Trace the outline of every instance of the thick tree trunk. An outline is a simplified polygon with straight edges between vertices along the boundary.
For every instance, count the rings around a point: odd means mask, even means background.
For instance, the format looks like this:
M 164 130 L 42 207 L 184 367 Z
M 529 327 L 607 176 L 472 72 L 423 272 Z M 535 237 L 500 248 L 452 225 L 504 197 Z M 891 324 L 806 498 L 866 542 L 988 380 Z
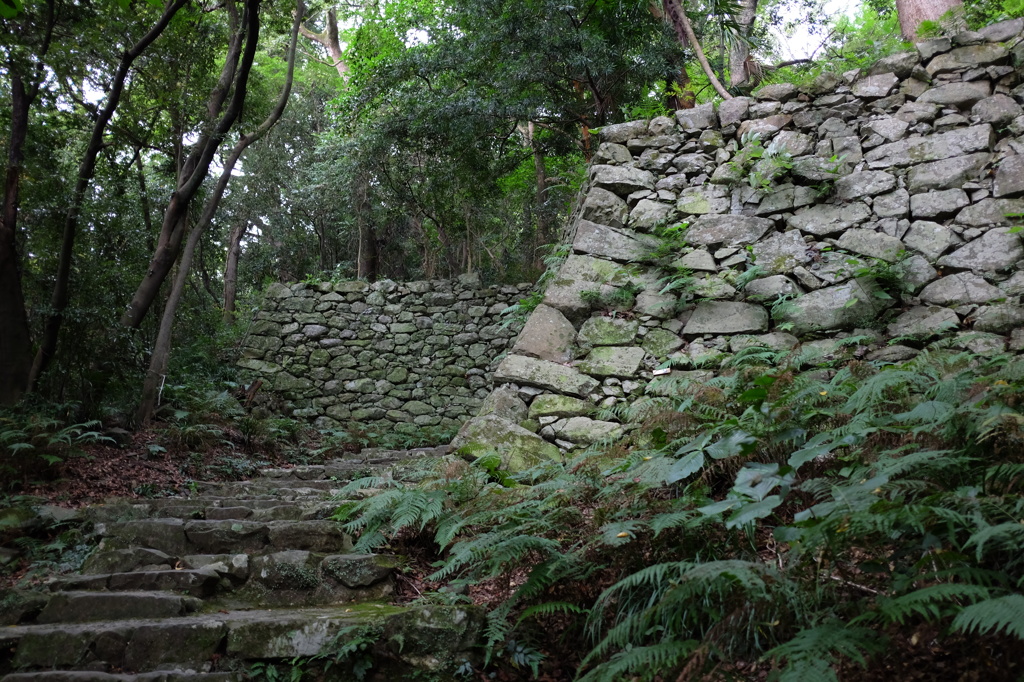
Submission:
M 245 0 L 245 11 L 239 30 L 233 30 L 232 42 L 220 78 L 207 104 L 211 122 L 222 109 L 230 91 L 232 95 L 223 114 L 208 133 L 202 134 L 183 164 L 177 188 L 166 207 L 156 252 L 147 270 L 121 320 L 122 324 L 131 328 L 137 328 L 154 302 L 162 284 L 170 272 L 177 258 L 184 235 L 188 212 L 191 202 L 207 175 L 215 153 L 240 114 L 245 95 L 245 88 L 231 88 L 232 82 L 246 83 L 254 60 L 259 29 L 259 13 L 260 0 Z M 229 1 L 227 6 L 232 15 L 232 29 L 238 24 L 234 21 L 235 5 Z M 244 53 L 241 48 L 244 42 Z
M 327 12 L 327 26 L 322 33 L 313 32 L 303 25 L 299 28 L 303 36 L 321 45 L 326 48 L 334 61 L 332 65 L 337 70 L 340 77 L 344 80 L 348 79 L 350 72 L 349 66 L 343 59 L 343 54 L 340 44 L 338 24 L 336 10 L 332 8 Z
M 223 322 L 228 325 L 235 323 L 235 315 L 237 291 L 237 279 L 238 265 L 241 249 L 241 241 L 247 230 L 247 222 L 240 220 L 233 226 L 229 236 L 224 275 L 223 306 Z
M 962 0 L 896 0 L 896 7 L 903 37 L 911 41 L 916 39 L 917 30 L 923 21 L 936 21 L 948 11 L 962 6 Z
M 31 339 L 21 280 L 20 262 L 17 250 L 17 228 L 20 182 L 28 124 L 28 113 L 33 98 L 19 75 L 11 73 L 11 118 L 5 179 L 2 219 L 0 223 L 0 359 L 0 405 L 14 404 L 27 388 L 31 356 Z
M 304 14 L 303 0 L 298 0 L 290 39 L 286 80 L 275 108 L 250 136 L 242 135 L 225 161 L 217 184 L 205 203 L 201 217 L 191 232 L 180 262 L 177 273 L 165 306 L 146 377 L 144 381 L 140 404 L 136 417 L 137 423 L 144 424 L 150 419 L 157 406 L 157 400 L 166 372 L 170 354 L 174 321 L 189 274 L 196 248 L 215 214 L 232 175 L 233 170 L 243 152 L 254 142 L 264 137 L 280 118 L 287 104 L 293 82 L 295 55 L 299 26 Z M 249 71 L 244 61 L 234 85 L 238 106 L 241 107 L 248 82 Z M 247 38 L 246 55 L 254 51 L 258 38 L 259 16 L 254 6 L 252 19 L 256 28 Z
M 51 311 L 47 319 L 38 351 L 30 371 L 28 385 L 31 392 L 55 354 L 64 314 L 70 295 L 70 278 L 74 245 L 80 212 L 85 199 L 86 192 L 94 176 L 97 158 L 104 145 L 103 140 L 106 128 L 118 105 L 124 88 L 125 81 L 134 61 L 159 37 L 174 16 L 189 0 L 175 0 L 174 4 L 168 4 L 154 27 L 123 55 L 111 83 L 106 103 L 94 123 L 91 137 L 79 166 L 78 176 L 70 205 L 66 213 L 56 279 L 51 299 Z
M 748 66 L 748 61 L 750 57 L 748 41 L 752 31 L 757 8 L 758 0 L 738 0 L 740 11 L 738 15 L 733 17 L 739 28 L 739 36 L 734 36 L 729 55 L 729 82 L 731 87 L 738 87 L 748 83 L 752 74 Z

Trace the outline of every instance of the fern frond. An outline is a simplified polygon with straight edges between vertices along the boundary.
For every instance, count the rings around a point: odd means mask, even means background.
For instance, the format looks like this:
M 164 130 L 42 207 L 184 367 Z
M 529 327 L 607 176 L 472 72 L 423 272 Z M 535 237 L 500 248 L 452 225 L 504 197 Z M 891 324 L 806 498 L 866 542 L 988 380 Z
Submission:
M 1005 632 L 1024 641 L 1024 595 L 1018 594 L 1011 594 L 1005 596 L 986 600 L 964 608 L 954 619 L 952 625 L 952 629 L 969 634 L 976 632 L 982 635 L 992 632 Z
M 800 630 L 792 639 L 766 652 L 765 658 L 777 660 L 798 661 L 821 660 L 831 662 L 835 660 L 835 655 L 839 655 L 858 663 L 863 666 L 868 662 L 865 653 L 870 654 L 882 650 L 884 643 L 879 634 L 866 627 L 851 626 L 838 620 L 830 620 L 816 626 Z
M 557 602 L 547 602 L 529 607 L 522 612 L 515 625 L 518 625 L 529 618 L 536 616 L 544 616 L 557 614 L 570 615 L 586 615 L 588 611 L 574 604 L 559 601 Z
M 598 665 L 577 681 L 580 682 L 620 682 L 625 679 L 638 679 L 634 676 L 639 675 L 641 680 L 648 680 L 658 673 L 662 674 L 679 666 L 685 657 L 689 656 L 699 646 L 696 640 L 683 640 L 667 642 L 645 646 L 637 646 L 618 652 L 608 661 Z

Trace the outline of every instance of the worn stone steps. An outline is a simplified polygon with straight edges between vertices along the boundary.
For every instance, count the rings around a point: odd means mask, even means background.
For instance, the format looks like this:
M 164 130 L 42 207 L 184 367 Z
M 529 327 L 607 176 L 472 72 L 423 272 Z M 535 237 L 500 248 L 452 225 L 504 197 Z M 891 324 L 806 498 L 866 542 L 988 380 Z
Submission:
M 366 636 L 373 642 L 374 680 L 411 679 L 425 670 L 454 669 L 471 655 L 480 621 L 475 611 L 455 608 L 414 608 L 384 604 L 394 593 L 399 556 L 350 554 L 352 540 L 329 516 L 341 502 L 331 497 L 354 475 L 378 475 L 397 461 L 438 454 L 445 449 L 426 449 L 410 452 L 371 452 L 361 460 L 266 471 L 253 481 L 204 485 L 189 497 L 134 501 L 112 500 L 85 513 L 100 543 L 78 574 L 53 578 L 44 593 L 32 593 L 28 605 L 5 622 L 25 621 L 0 630 L 0 682 L 116 682 L 226 682 L 247 677 L 238 674 L 254 664 L 321 665 L 351 637 Z M 345 661 L 337 661 L 331 679 L 346 679 Z

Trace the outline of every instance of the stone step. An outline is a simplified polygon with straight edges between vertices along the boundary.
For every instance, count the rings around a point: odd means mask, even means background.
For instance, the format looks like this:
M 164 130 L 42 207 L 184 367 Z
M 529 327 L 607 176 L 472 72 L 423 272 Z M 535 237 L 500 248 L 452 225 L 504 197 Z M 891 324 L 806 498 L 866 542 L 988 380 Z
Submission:
M 103 538 L 99 549 L 103 551 L 136 547 L 152 549 L 174 556 L 193 554 L 262 553 L 292 549 L 334 553 L 346 551 L 352 547 L 351 537 L 342 531 L 340 524 L 327 520 L 257 522 L 229 520 L 192 520 L 161 518 L 97 524 L 94 530 Z
M 386 555 L 332 555 L 296 550 L 289 550 L 261 555 L 192 555 L 173 560 L 180 570 L 150 570 L 60 577 L 47 585 L 52 592 L 76 592 L 91 591 L 105 596 L 113 592 L 131 592 L 176 591 L 206 600 L 217 596 L 217 607 L 246 608 L 273 606 L 313 606 L 381 600 L 394 594 L 393 573 L 400 562 L 397 557 Z
M 64 591 L 53 594 L 36 619 L 38 624 L 77 623 L 93 621 L 107 621 L 120 619 L 163 618 L 185 615 L 196 610 L 202 605 L 202 601 L 193 597 L 158 591 L 127 591 L 123 592 L 97 591 Z
M 394 664 L 400 672 L 380 679 L 419 679 L 416 674 L 472 657 L 482 619 L 477 611 L 456 607 L 408 607 L 374 604 L 348 606 L 217 612 L 184 617 L 95 622 L 76 624 L 14 626 L 0 629 L 0 673 L 16 670 L 21 674 L 53 670 L 139 673 L 180 668 L 204 672 L 214 671 L 214 666 L 237 670 L 250 661 L 285 660 L 327 653 L 359 632 L 375 639 L 375 670 Z M 77 682 L 96 678 L 52 678 Z
M 207 598 L 216 593 L 221 582 L 221 574 L 213 568 L 205 567 L 198 569 L 131 571 L 115 573 L 67 576 L 56 579 L 49 584 L 50 591 L 96 591 L 107 590 L 115 592 L 140 591 L 170 591 L 184 593 L 197 598 Z
M 239 673 L 224 672 L 212 673 L 201 673 L 192 671 L 178 670 L 155 671 L 136 674 L 117 674 L 85 670 L 79 671 L 67 671 L 50 670 L 28 673 L 13 673 L 0 678 L 0 682 L 242 682 L 244 676 Z

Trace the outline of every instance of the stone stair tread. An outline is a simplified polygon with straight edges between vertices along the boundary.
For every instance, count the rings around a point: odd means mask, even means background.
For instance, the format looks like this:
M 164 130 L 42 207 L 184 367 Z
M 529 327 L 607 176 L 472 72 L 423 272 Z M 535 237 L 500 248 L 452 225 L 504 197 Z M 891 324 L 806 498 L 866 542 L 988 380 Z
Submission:
M 93 591 L 108 590 L 116 592 L 133 591 L 168 591 L 183 592 L 196 597 L 210 596 L 216 591 L 220 578 L 216 570 L 208 568 L 182 568 L 166 570 L 144 570 L 75 576 L 63 576 L 50 583 L 50 591 Z
M 104 591 L 69 590 L 54 593 L 36 619 L 39 624 L 75 623 L 123 619 L 178 616 L 197 610 L 201 605 L 201 601 L 195 598 L 164 591 L 149 590 L 141 591 Z
M 102 549 L 116 549 L 116 543 L 141 546 L 176 556 L 188 554 L 219 554 L 290 549 L 337 552 L 351 548 L 351 539 L 341 529 L 340 524 L 329 520 L 273 521 L 153 519 L 144 519 L 97 525 L 97 533 L 104 537 Z
M 0 682 L 240 682 L 243 678 L 242 674 L 225 672 L 207 673 L 184 670 L 160 670 L 135 674 L 120 674 L 83 670 L 79 671 L 69 670 L 48 670 L 44 671 L 12 673 L 0 678 Z
M 364 624 L 407 613 L 408 607 L 375 604 L 351 606 L 238 610 L 171 617 L 10 626 L 0 630 L 0 648 L 15 650 L 13 664 L 20 669 L 59 667 L 69 669 L 101 661 L 126 670 L 158 670 L 173 666 L 203 666 L 217 651 L 241 658 L 287 658 L 317 654 L 344 626 Z

